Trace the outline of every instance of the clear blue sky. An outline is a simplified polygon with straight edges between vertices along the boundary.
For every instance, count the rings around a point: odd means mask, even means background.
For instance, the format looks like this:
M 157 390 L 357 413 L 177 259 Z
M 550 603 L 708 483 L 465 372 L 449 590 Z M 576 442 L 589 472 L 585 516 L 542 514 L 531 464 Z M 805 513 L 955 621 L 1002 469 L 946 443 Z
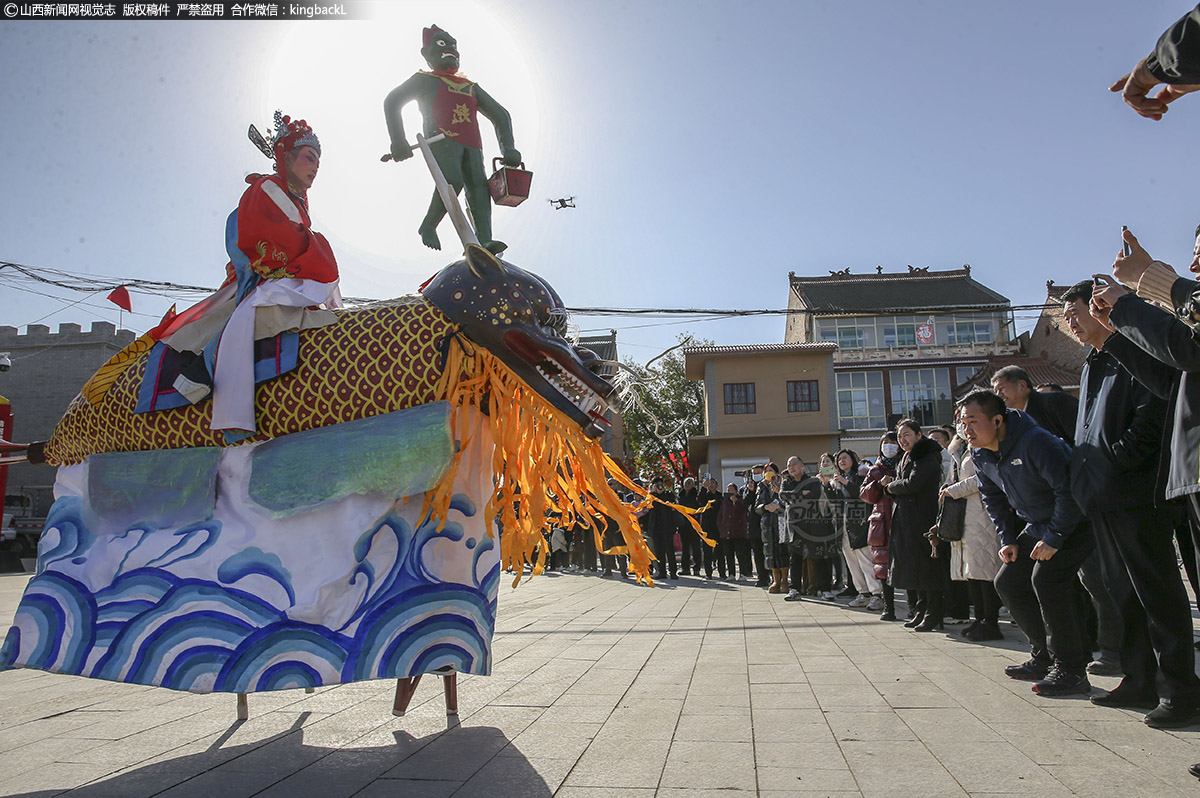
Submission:
M 0 22 L 0 260 L 91 273 L 214 285 L 223 278 L 223 221 L 241 195 L 244 175 L 270 166 L 245 139 L 246 124 L 266 125 L 275 107 L 308 120 L 323 140 L 323 168 L 310 195 L 316 225 L 335 246 L 346 295 L 384 297 L 407 293 L 453 257 L 423 248 L 414 232 L 432 189 L 420 159 L 397 166 L 377 162 L 388 143 L 380 106 L 387 91 L 423 65 L 419 52 L 421 27 L 434 22 L 459 38 L 463 70 L 512 111 L 517 144 L 535 175 L 532 199 L 520 208 L 495 210 L 496 235 L 510 243 L 509 260 L 546 277 L 571 306 L 785 307 L 788 271 L 819 276 L 848 266 L 855 272 L 972 264 L 975 277 L 1020 304 L 1043 301 L 1046 279 L 1069 283 L 1112 264 L 1122 223 L 1131 226 L 1154 256 L 1178 265 L 1189 257 L 1200 204 L 1193 201 L 1200 99 L 1185 98 L 1160 124 L 1138 118 L 1107 90 L 1189 6 L 1184 2 L 820 2 L 528 1 L 445 2 L 382 4 L 374 21 L 242 23 Z M 618 327 L 623 353 L 644 361 L 686 330 L 722 344 L 781 341 L 784 321 L 777 317 L 644 327 L 646 320 L 578 318 L 583 329 Z M 101 297 L 64 310 L 78 295 L 52 299 L 15 292 L 0 282 L 0 325 L 118 318 Z M 128 327 L 144 331 L 168 307 L 169 299 L 136 294 Z M 547 197 L 577 196 L 576 210 L 552 211 Z M 497 155 L 494 137 L 485 122 L 485 157 Z

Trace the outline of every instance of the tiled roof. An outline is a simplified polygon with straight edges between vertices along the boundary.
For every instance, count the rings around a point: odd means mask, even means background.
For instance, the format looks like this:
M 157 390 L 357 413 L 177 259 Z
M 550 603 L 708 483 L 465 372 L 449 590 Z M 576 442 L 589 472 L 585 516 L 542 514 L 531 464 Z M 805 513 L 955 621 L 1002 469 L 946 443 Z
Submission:
M 1053 383 L 1065 387 L 1078 386 L 1081 373 L 1070 371 L 1043 359 L 1024 356 L 991 358 L 976 375 L 961 385 L 954 387 L 953 393 L 956 397 L 964 395 L 977 388 L 991 388 L 991 376 L 1004 366 L 1015 365 L 1025 370 L 1034 386 L 1044 383 Z
M 940 308 L 982 309 L 1005 308 L 1011 304 L 1007 298 L 975 281 L 970 275 L 969 266 L 959 270 L 939 271 L 914 270 L 906 273 L 855 274 L 841 273 L 823 277 L 806 277 L 790 274 L 791 286 L 806 307 L 816 313 L 852 313 L 875 314 L 880 312 L 914 310 L 923 312 Z
M 618 357 L 617 340 L 616 331 L 614 330 L 607 334 L 584 336 L 579 337 L 578 344 L 590 350 L 603 360 L 617 363 Z M 601 369 L 600 376 L 609 378 L 616 374 L 617 366 L 605 366 Z
M 836 351 L 838 345 L 834 342 L 811 342 L 809 343 L 763 344 L 724 346 L 712 346 L 688 347 L 683 350 L 686 355 L 709 355 L 742 354 L 775 353 Z
M 616 360 L 617 356 L 617 344 L 615 331 L 602 335 L 580 336 L 578 341 L 579 345 L 589 349 L 605 360 Z

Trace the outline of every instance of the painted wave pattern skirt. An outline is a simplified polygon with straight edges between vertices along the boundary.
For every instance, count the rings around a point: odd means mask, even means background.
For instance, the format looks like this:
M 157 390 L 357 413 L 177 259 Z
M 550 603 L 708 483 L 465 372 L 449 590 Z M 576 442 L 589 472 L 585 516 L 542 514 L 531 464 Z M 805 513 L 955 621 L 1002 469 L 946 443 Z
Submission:
M 92 456 L 79 465 L 60 467 L 54 504 L 39 546 L 38 564 L 0 651 L 0 668 L 21 667 L 197 692 L 251 692 L 411 676 L 449 665 L 465 673 L 489 674 L 499 574 L 499 544 L 484 522 L 481 504 L 490 493 L 490 442 L 476 434 L 457 472 L 451 508 L 443 528 L 421 516 L 423 492 L 440 477 L 451 452 L 445 408 L 436 404 L 247 446 Z

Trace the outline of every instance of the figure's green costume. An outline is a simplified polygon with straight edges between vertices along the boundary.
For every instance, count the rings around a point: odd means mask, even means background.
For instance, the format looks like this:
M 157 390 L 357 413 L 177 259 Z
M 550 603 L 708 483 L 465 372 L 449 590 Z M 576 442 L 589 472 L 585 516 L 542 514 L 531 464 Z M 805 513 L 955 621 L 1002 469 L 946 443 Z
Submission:
M 423 119 L 423 133 L 427 138 L 442 133 L 446 138 L 429 145 L 444 175 L 456 194 L 466 188 L 466 199 L 480 244 L 494 253 L 502 252 L 507 246 L 491 237 L 491 201 L 483 159 L 478 119 L 480 114 L 490 120 L 495 128 L 503 163 L 514 167 L 521 162 L 521 155 L 514 147 L 510 114 L 479 86 L 458 73 L 459 57 L 455 39 L 437 26 L 424 29 L 424 45 L 420 51 L 433 71 L 417 73 L 390 92 L 384 102 L 384 111 L 390 137 L 392 159 L 397 162 L 411 158 L 413 151 L 406 138 L 400 111 L 403 106 L 415 99 Z M 442 248 L 435 229 L 447 212 L 436 190 L 418 231 L 424 243 L 434 250 Z

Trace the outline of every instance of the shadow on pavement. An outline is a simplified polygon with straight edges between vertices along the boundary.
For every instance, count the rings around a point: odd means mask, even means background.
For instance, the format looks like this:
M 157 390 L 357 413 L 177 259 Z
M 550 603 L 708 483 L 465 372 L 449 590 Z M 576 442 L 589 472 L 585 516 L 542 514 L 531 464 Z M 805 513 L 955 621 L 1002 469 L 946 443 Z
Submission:
M 203 752 L 171 758 L 167 754 L 154 761 L 78 787 L 5 794 L 20 798 L 48 798 L 65 795 L 74 798 L 136 798 L 155 795 L 191 796 L 254 795 L 268 789 L 272 796 L 347 796 L 365 789 L 364 795 L 434 795 L 479 796 L 518 795 L 524 798 L 550 798 L 552 792 L 532 763 L 514 747 L 501 729 L 484 726 L 460 726 L 456 718 L 448 719 L 447 730 L 417 738 L 400 728 L 392 732 L 396 743 L 372 748 L 305 746 L 303 724 L 309 715 L 304 712 L 289 730 L 245 745 L 224 746 L 246 722 L 237 720 Z

